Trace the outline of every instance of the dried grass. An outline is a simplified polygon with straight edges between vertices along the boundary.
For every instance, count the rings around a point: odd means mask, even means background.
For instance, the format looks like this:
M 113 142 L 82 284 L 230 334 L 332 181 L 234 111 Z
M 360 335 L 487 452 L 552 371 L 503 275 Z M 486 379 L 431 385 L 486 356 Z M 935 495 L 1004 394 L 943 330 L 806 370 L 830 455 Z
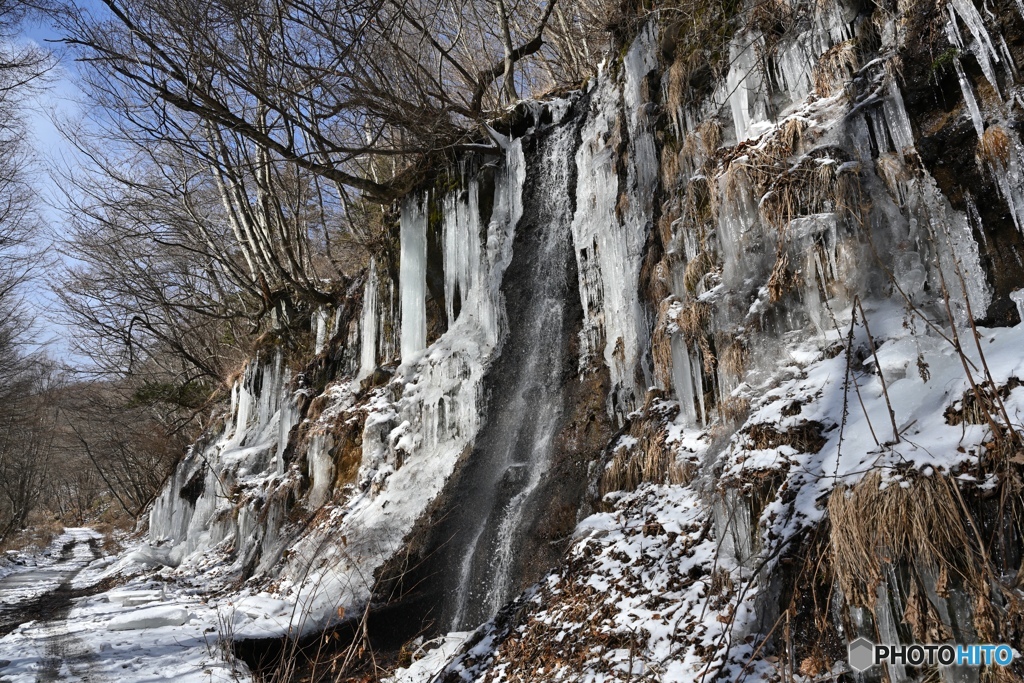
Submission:
M 621 449 L 614 457 L 601 479 L 600 492 L 602 496 L 613 491 L 633 491 L 644 483 L 684 485 L 692 480 L 696 468 L 687 461 L 679 462 L 672 451 L 664 445 L 664 429 L 660 429 L 662 436 L 651 440 L 646 440 L 632 449 Z
M 689 294 L 696 295 L 700 293 L 698 290 L 700 284 L 708 274 L 717 271 L 718 267 L 715 256 L 710 250 L 704 249 L 693 259 L 686 264 L 683 280 L 684 288 Z
M 884 580 L 884 566 L 899 563 L 929 568 L 937 574 L 960 579 L 965 586 L 985 592 L 986 588 L 982 570 L 972 552 L 970 538 L 952 482 L 943 475 L 914 477 L 906 487 L 894 481 L 883 489 L 881 475 L 874 471 L 853 487 L 840 486 L 833 491 L 828 504 L 834 570 L 846 598 L 851 604 L 869 606 L 874 604 L 876 587 Z
M 778 303 L 790 291 L 796 288 L 801 282 L 800 276 L 789 268 L 789 261 L 788 254 L 783 251 L 778 254 L 772 271 L 766 284 L 769 294 L 770 303 Z
M 675 188 L 680 176 L 680 153 L 676 151 L 673 145 L 666 144 L 662 149 L 660 166 L 662 183 L 665 188 Z
M 712 316 L 712 308 L 709 302 L 694 301 L 680 310 L 676 317 L 675 321 L 688 344 L 693 344 L 707 333 Z
M 1013 146 L 1012 140 L 1005 129 L 998 125 L 993 125 L 985 130 L 978 143 L 978 154 L 981 160 L 996 172 L 1005 172 L 1009 165 Z
M 733 425 L 738 424 L 744 421 L 749 413 L 750 407 L 749 399 L 739 396 L 729 396 L 722 400 L 718 407 L 718 412 L 724 423 Z
M 719 359 L 720 367 L 737 380 L 741 379 L 746 367 L 748 356 L 747 350 L 741 342 L 734 340 L 721 351 Z
M 859 62 L 857 54 L 856 43 L 852 40 L 847 40 L 834 45 L 822 54 L 812 72 L 812 77 L 816 93 L 823 97 L 828 97 L 853 74 L 857 71 Z
M 691 481 L 696 471 L 694 463 L 679 459 L 674 451 L 666 444 L 667 432 L 666 425 L 678 412 L 678 408 L 668 411 L 654 408 L 653 402 L 645 408 L 643 415 L 634 421 L 627 433 L 638 442 L 630 448 L 621 448 L 615 452 L 600 480 L 599 489 L 601 496 L 614 491 L 633 491 L 643 483 L 649 482 L 664 484 L 684 485 Z

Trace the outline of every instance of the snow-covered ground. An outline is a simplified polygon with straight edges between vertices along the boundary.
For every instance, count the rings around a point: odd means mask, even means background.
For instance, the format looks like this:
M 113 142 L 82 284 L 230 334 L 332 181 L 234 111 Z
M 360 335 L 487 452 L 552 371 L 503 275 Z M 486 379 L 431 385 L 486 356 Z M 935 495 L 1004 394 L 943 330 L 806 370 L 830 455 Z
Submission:
M 55 540 L 48 554 L 0 580 L 0 622 L 21 616 L 38 618 L 22 624 L 0 639 L 0 681 L 7 683 L 33 683 L 43 681 L 139 683 L 166 680 L 186 683 L 249 680 L 245 665 L 231 660 L 228 649 L 222 646 L 232 635 L 235 621 L 268 616 L 258 598 L 223 604 L 207 599 L 198 588 L 161 580 L 159 573 L 148 572 L 134 560 L 132 548 L 119 557 L 98 557 L 91 539 L 100 539 L 91 529 L 69 529 Z M 106 591 L 98 588 L 112 584 L 123 584 Z M 60 553 L 73 542 L 70 552 Z

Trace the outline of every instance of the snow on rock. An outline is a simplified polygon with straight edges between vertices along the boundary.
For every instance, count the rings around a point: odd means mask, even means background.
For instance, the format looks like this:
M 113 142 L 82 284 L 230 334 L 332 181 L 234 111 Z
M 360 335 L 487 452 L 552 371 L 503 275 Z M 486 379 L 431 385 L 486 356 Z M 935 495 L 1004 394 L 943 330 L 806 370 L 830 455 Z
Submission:
M 392 676 L 385 678 L 382 683 L 429 683 L 437 674 L 441 672 L 470 634 L 469 632 L 451 632 L 445 635 L 427 642 L 418 644 L 411 654 L 412 662 L 406 667 L 397 669 Z
M 184 624 L 188 619 L 188 611 L 185 607 L 171 606 L 158 606 L 149 608 L 137 609 L 128 613 L 116 616 L 107 622 L 107 629 L 113 631 L 122 631 L 157 628 L 168 626 L 178 626 Z M 122 603 L 126 606 L 132 606 L 127 603 Z

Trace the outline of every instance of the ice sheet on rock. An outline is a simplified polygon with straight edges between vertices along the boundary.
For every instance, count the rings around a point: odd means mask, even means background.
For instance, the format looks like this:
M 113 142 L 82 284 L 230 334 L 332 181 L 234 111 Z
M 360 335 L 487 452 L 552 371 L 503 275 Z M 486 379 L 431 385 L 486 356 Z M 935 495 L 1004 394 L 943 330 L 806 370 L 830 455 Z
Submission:
M 477 254 L 459 253 L 450 242 L 448 257 L 457 274 L 449 284 L 466 283 L 460 313 L 436 342 L 409 357 L 416 361 L 402 366 L 394 381 L 401 386 L 400 398 L 394 402 L 383 389 L 370 399 L 363 435 L 363 459 L 357 478 L 357 493 L 342 507 L 335 508 L 289 551 L 282 575 L 292 585 L 287 597 L 296 605 L 294 620 L 304 630 L 312 630 L 336 618 L 338 605 L 357 605 L 369 598 L 375 569 L 400 548 L 407 533 L 444 484 L 459 457 L 477 436 L 483 404 L 482 382 L 492 357 L 500 350 L 504 334 L 504 301 L 501 289 L 502 276 L 511 259 L 515 227 L 523 213 L 522 192 L 526 169 L 521 139 L 510 141 L 503 164 L 496 173 L 494 205 L 484 241 L 470 241 Z M 472 230 L 479 229 L 477 183 L 470 183 L 466 192 L 451 200 L 443 199 L 443 224 L 452 240 L 468 237 Z M 402 225 L 425 225 L 422 205 L 408 202 L 403 206 Z M 410 239 L 420 240 L 421 229 L 417 226 Z M 420 290 L 413 296 L 419 302 Z
M 290 371 L 284 367 L 280 353 L 267 360 L 257 359 L 249 363 L 232 390 L 230 408 L 223 433 L 211 443 L 197 444 L 175 470 L 150 510 L 149 547 L 138 548 L 131 557 L 140 564 L 152 566 L 159 564 L 177 566 L 184 561 L 202 562 L 205 553 L 230 539 L 234 540 L 236 561 L 241 566 L 257 555 L 273 556 L 271 545 L 275 540 L 275 532 L 266 525 L 253 523 L 257 519 L 275 519 L 273 503 L 263 510 L 261 496 L 246 496 L 240 506 L 231 494 L 259 490 L 267 481 L 283 472 L 283 454 L 282 439 L 286 439 L 299 415 L 286 388 L 291 380 Z
M 161 600 L 165 599 L 165 592 L 162 588 L 153 590 L 116 590 L 110 591 L 105 594 L 108 600 L 115 602 L 124 606 L 136 606 L 150 602 Z
M 850 23 L 845 16 L 847 9 L 842 3 L 830 3 L 821 7 L 815 12 L 810 26 L 781 45 L 776 59 L 772 61 L 780 91 L 791 104 L 802 102 L 814 89 L 813 73 L 819 59 L 827 50 L 840 43 L 854 38 L 854 32 Z M 818 93 L 825 97 L 829 93 Z
M 649 114 L 641 98 L 642 84 L 649 70 L 657 64 L 654 25 L 649 23 L 626 54 L 624 84 L 620 87 L 608 72 L 601 73 L 592 95 L 592 111 L 581 131 L 582 143 L 574 156 L 578 170 L 576 188 L 577 206 L 572 225 L 584 318 L 581 365 L 585 366 L 592 354 L 601 354 L 611 373 L 612 383 L 608 411 L 623 415 L 635 409 L 640 391 L 635 379 L 646 342 L 646 328 L 638 288 L 643 249 L 653 218 L 653 198 L 658 176 L 658 161 Z M 622 103 L 629 128 L 629 150 L 624 187 L 620 185 L 612 139 Z M 624 206 L 621 216 L 617 209 Z
M 470 636 L 472 632 L 452 632 L 416 647 L 412 652 L 411 663 L 406 667 L 397 669 L 393 675 L 385 679 L 381 683 L 430 683 L 456 653 L 464 641 Z

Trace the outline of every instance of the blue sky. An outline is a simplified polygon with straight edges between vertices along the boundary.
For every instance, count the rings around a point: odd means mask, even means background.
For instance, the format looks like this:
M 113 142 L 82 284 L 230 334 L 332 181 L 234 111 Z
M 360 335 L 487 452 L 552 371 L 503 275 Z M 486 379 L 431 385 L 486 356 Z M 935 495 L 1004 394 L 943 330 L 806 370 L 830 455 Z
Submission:
M 31 143 L 38 170 L 36 181 L 45 228 L 38 237 L 39 246 L 44 248 L 47 256 L 57 258 L 56 252 L 52 247 L 52 237 L 63 234 L 61 210 L 62 195 L 52 176 L 53 168 L 69 169 L 76 165 L 76 151 L 55 126 L 54 120 L 79 118 L 81 110 L 79 104 L 81 93 L 77 86 L 77 65 L 61 45 L 49 42 L 60 38 L 48 22 L 34 21 L 23 26 L 19 38 L 22 42 L 33 42 L 55 53 L 59 61 L 44 89 L 29 100 L 27 116 L 31 131 Z M 41 271 L 26 288 L 25 293 L 35 319 L 38 343 L 46 347 L 51 355 L 73 364 L 81 364 L 83 360 L 70 354 L 68 339 L 75 333 L 61 325 L 54 309 L 56 305 L 49 287 L 55 280 L 52 271 Z

